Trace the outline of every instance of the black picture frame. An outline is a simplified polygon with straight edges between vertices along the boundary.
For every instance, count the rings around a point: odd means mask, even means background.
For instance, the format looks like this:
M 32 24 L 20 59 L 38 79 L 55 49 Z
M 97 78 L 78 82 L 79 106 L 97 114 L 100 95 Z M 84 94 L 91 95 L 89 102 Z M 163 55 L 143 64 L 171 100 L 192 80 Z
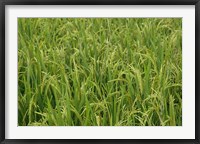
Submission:
M 0 70 L 1 68 L 0 75 L 0 84 L 1 82 L 0 91 L 0 142 L 7 144 L 36 143 L 40 144 L 45 143 L 65 143 L 69 144 L 76 143 L 96 143 L 100 144 L 121 143 L 127 144 L 136 143 L 140 144 L 149 143 L 153 143 L 180 144 L 200 144 L 200 124 L 199 126 L 200 120 L 200 108 L 199 89 L 198 87 L 200 82 L 198 72 L 199 74 L 200 48 L 200 0 L 120 0 L 63 0 L 0 0 Z M 6 56 L 5 51 L 5 9 L 6 5 L 195 5 L 195 74 L 195 131 L 195 139 L 119 139 L 78 139 L 25 139 L 5 139 L 5 100 L 6 94 L 5 96 L 6 83 L 5 78 L 6 74 L 5 65 L 6 64 L 5 57 Z

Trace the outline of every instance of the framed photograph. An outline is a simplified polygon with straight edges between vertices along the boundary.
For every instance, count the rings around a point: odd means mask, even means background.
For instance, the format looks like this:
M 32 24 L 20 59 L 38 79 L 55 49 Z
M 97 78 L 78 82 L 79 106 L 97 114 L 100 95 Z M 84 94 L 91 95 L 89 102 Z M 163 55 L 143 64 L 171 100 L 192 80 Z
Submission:
M 61 0 L 37 1 L 29 0 L 1 0 L 0 7 L 1 14 L 0 19 L 0 56 L 1 60 L 0 115 L 0 143 L 7 143 L 107 143 L 177 143 L 200 144 L 199 129 L 199 114 L 200 106 L 198 87 L 199 83 L 198 70 L 199 65 L 200 33 L 200 0 L 127 0 L 123 1 Z

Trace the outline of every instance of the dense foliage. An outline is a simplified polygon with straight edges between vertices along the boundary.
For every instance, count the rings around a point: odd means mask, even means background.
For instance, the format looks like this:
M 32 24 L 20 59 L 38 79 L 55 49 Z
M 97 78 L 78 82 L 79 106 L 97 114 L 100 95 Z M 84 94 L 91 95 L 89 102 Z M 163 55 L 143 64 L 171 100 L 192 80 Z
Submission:
M 70 126 L 173 126 L 178 126 L 182 125 L 182 19 L 172 18 L 18 18 L 18 125 L 23 126 L 27 125 Z

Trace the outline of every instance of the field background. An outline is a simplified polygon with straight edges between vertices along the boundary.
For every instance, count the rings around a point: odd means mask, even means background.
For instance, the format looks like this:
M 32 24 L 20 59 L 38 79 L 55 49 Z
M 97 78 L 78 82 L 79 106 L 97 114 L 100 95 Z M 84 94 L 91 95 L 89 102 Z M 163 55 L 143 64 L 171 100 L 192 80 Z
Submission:
M 182 19 L 178 18 L 18 18 L 18 126 L 25 126 L 29 125 L 39 126 L 182 126 Z

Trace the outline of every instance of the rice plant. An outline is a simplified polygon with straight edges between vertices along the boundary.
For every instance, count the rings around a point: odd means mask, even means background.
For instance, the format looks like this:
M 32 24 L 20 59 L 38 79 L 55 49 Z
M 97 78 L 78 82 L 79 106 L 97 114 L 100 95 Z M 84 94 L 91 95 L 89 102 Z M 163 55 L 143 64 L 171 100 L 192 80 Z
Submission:
M 21 126 L 181 126 L 182 124 L 182 18 L 18 18 L 18 125 Z

